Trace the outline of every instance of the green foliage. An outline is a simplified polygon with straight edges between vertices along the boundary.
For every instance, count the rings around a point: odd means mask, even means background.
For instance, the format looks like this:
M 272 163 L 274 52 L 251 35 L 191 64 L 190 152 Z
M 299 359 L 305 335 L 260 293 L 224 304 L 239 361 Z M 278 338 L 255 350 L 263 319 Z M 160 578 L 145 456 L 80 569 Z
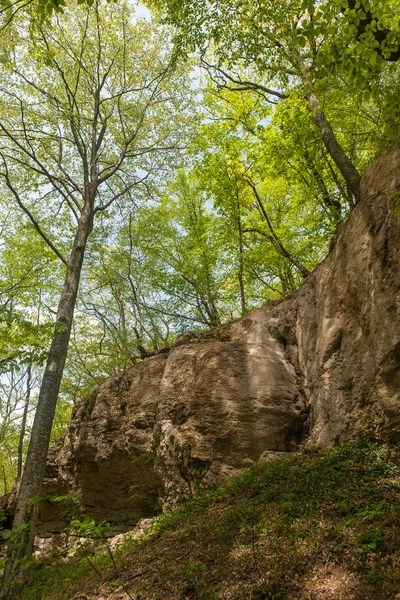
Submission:
M 76 519 L 72 519 L 70 526 L 69 534 L 84 538 L 93 539 L 102 539 L 106 537 L 109 532 L 109 525 L 105 522 L 96 523 L 95 520 L 87 517 L 82 520 Z
M 279 580 L 275 582 L 267 585 L 262 585 L 253 590 L 252 597 L 256 600 L 287 600 L 286 586 Z
M 159 458 L 155 452 L 145 452 L 135 456 L 132 460 L 132 464 L 140 464 L 146 466 L 154 466 L 159 460 Z
M 264 0 L 256 5 L 249 0 L 216 2 L 186 0 L 182 3 L 171 0 L 151 0 L 147 4 L 157 7 L 168 21 L 177 27 L 182 47 L 204 47 L 211 38 L 215 44 L 215 55 L 230 64 L 243 59 L 248 63 L 254 61 L 256 68 L 263 67 L 275 72 L 277 78 L 286 83 L 294 67 L 297 76 L 302 66 L 320 80 L 332 72 L 346 72 L 360 89 L 367 82 L 366 73 L 374 75 L 384 62 L 399 61 L 400 29 L 400 17 L 396 0 L 345 0 L 341 2 L 306 0 L 289 1 L 281 0 L 275 2 Z
M 400 14 L 396 0 L 345 0 L 341 2 L 306 0 L 264 0 L 255 4 L 252 0 L 197 1 L 153 0 L 149 4 L 157 7 L 165 20 L 176 28 L 178 44 L 184 54 L 196 50 L 206 57 L 204 63 L 218 88 L 228 87 L 237 91 L 252 90 L 269 103 L 286 102 L 294 92 L 301 97 L 307 97 L 313 90 L 323 100 L 324 112 L 334 107 L 343 119 L 346 103 L 349 97 L 365 115 L 371 111 L 371 103 L 377 107 L 370 116 L 375 122 L 380 121 L 380 134 L 384 133 L 385 145 L 393 146 L 398 138 L 399 116 L 398 112 L 400 41 Z M 331 99 L 332 91 L 341 99 L 335 104 Z

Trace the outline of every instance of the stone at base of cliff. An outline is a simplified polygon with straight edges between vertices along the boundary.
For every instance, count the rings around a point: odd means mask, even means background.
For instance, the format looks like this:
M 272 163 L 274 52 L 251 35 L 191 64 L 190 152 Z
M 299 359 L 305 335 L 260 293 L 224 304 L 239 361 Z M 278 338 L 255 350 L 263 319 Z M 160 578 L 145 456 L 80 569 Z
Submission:
M 152 526 L 156 523 L 157 518 L 141 519 L 132 530 L 122 533 L 117 534 L 110 538 L 98 539 L 93 538 L 72 536 L 65 532 L 61 533 L 56 533 L 47 537 L 36 536 L 34 544 L 34 558 L 40 559 L 54 555 L 57 561 L 61 558 L 68 560 L 73 559 L 81 549 L 95 549 L 96 552 L 104 552 L 107 546 L 112 551 L 125 542 L 129 540 L 138 540 L 151 530 Z

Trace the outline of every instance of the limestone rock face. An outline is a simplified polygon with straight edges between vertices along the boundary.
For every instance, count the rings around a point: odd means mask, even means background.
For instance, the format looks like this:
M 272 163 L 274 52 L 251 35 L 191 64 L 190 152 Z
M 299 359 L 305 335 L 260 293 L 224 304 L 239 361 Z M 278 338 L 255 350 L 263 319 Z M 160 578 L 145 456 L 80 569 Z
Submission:
M 48 492 L 69 492 L 75 494 L 88 513 L 96 519 L 109 521 L 116 532 L 131 528 L 139 519 L 153 516 L 166 505 L 176 502 L 182 494 L 194 493 L 203 482 L 219 482 L 260 460 L 295 450 L 303 443 L 326 445 L 349 442 L 364 432 L 386 439 L 400 439 L 400 218 L 395 209 L 396 197 L 400 190 L 397 156 L 379 159 L 368 168 L 362 179 L 362 199 L 338 233 L 332 251 L 291 297 L 251 312 L 245 318 L 207 333 L 182 336 L 171 350 L 148 358 L 119 376 L 107 381 L 76 407 L 68 435 L 51 453 L 46 482 Z M 48 533 L 61 530 L 68 518 L 60 516 L 60 508 L 47 501 L 41 511 L 44 530 Z
M 339 231 L 334 248 L 322 264 L 317 268 L 298 291 L 296 333 L 299 367 L 304 376 L 311 413 L 311 441 L 323 445 L 348 442 L 362 432 L 367 431 L 381 439 L 400 440 L 400 206 L 398 196 L 400 189 L 399 158 L 397 154 L 389 158 L 381 158 L 368 167 L 362 179 L 362 200 Z

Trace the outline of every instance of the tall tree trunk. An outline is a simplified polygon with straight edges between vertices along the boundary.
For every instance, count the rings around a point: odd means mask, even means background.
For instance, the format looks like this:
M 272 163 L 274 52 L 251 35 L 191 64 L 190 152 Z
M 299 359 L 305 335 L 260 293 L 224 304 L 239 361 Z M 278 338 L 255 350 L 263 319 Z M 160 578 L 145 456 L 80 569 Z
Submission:
M 238 273 L 238 278 L 240 291 L 241 303 L 241 316 L 245 315 L 247 311 L 246 303 L 246 299 L 244 286 L 243 275 L 243 264 L 241 259 L 240 261 Z
M 43 482 L 54 414 L 68 349 L 74 311 L 86 244 L 93 225 L 92 203 L 86 202 L 80 218 L 71 254 L 67 264 L 65 280 L 59 303 L 53 337 L 46 366 L 43 377 L 24 470 L 21 481 L 17 502 L 14 521 L 3 580 L 1 598 L 11 600 L 16 597 L 16 588 L 27 578 L 28 573 L 24 559 L 32 553 L 34 539 L 38 504 L 32 501 L 40 492 Z
M 209 318 L 209 325 L 212 327 L 217 327 L 222 324 L 219 315 L 218 310 L 212 297 L 210 297 L 207 299 L 201 294 L 201 301 Z
M 320 102 L 316 94 L 313 92 L 306 97 L 311 110 L 313 118 L 320 132 L 322 140 L 326 148 L 339 170 L 355 198 L 357 203 L 360 198 L 360 176 L 357 170 L 337 140 L 330 124 L 326 118 L 324 111 L 322 110 Z
M 30 401 L 31 393 L 32 366 L 32 361 L 28 364 L 27 371 L 27 381 L 25 401 L 24 409 L 22 418 L 21 429 L 19 438 L 18 451 L 18 455 L 17 478 L 19 479 L 22 473 L 23 459 L 23 445 L 25 434 L 26 424 Z
M 282 288 L 285 296 L 289 295 L 295 291 L 295 285 L 292 271 L 289 264 L 285 264 L 279 275 L 281 282 Z

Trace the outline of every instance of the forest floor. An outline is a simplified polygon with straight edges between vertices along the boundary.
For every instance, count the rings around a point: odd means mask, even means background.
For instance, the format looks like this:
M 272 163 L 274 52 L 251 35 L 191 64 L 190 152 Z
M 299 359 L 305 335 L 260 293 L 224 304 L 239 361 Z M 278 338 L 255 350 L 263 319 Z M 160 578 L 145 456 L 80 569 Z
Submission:
M 98 555 L 40 564 L 21 597 L 25 600 L 106 600 L 217 600 L 379 600 L 400 598 L 400 469 L 391 458 L 396 453 L 386 448 L 372 447 L 344 447 L 325 450 L 311 450 L 250 469 L 221 488 L 205 491 L 172 513 L 157 520 L 152 528 L 137 541 L 128 541 L 113 551 L 112 557 L 106 552 Z

